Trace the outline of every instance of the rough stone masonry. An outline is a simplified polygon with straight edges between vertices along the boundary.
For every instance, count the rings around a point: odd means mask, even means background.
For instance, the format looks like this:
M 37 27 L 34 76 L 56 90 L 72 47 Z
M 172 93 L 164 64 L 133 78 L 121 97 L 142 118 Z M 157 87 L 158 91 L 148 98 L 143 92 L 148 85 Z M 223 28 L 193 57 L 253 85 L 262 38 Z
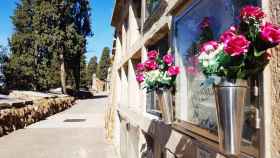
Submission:
M 0 109 L 0 137 L 9 133 L 15 130 L 23 128 L 33 123 L 37 122 L 46 118 L 47 117 L 62 111 L 70 107 L 74 104 L 74 100 L 75 101 L 73 97 L 65 96 L 56 97 L 48 98 L 44 98 L 38 99 L 30 102 L 22 101 L 25 103 L 20 104 L 16 104 L 21 106 L 7 106 L 4 108 Z
M 272 51 L 272 58 L 270 66 L 271 69 L 272 79 L 272 125 L 271 129 L 272 129 L 271 133 L 272 147 L 272 158 L 280 157 L 280 106 L 280 80 L 279 82 L 280 76 L 280 46 Z M 275 23 L 276 23 L 280 24 L 280 1 L 278 0 L 269 0 L 269 4 L 270 8 L 269 7 L 270 16 L 271 20 Z

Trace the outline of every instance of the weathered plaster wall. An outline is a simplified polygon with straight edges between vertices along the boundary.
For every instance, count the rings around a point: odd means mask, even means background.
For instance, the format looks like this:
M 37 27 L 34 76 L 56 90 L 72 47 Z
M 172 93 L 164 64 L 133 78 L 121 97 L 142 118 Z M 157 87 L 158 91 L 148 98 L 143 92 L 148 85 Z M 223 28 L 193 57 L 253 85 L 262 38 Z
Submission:
M 276 49 L 272 50 L 271 72 L 272 76 L 272 125 L 271 129 L 272 129 L 271 133 L 272 147 L 272 153 L 271 157 L 273 158 L 280 157 L 280 46 Z M 280 24 L 280 1 L 278 0 L 269 0 L 270 19 L 275 23 L 276 23 Z

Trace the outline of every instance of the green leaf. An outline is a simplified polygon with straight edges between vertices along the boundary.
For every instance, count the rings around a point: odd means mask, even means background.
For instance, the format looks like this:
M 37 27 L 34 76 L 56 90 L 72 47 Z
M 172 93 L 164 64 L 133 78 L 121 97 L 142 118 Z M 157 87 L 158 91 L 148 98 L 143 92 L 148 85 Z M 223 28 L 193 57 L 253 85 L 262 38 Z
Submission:
M 254 55 L 255 57 L 259 57 L 263 55 L 266 51 L 258 51 L 255 47 L 254 49 Z
M 239 71 L 237 73 L 237 78 L 242 79 L 244 79 L 246 75 L 245 71 L 241 69 L 239 69 Z

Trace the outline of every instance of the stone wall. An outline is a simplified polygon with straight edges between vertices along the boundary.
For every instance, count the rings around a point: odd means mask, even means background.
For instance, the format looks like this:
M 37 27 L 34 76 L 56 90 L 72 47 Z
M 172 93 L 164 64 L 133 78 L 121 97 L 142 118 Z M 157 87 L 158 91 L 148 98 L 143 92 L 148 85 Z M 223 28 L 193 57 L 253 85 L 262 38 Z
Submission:
M 28 104 L 21 107 L 16 107 L 1 109 L 0 112 L 0 137 L 18 129 L 24 128 L 25 127 L 31 124 L 39 121 L 45 119 L 45 118 L 54 114 L 62 111 L 72 106 L 74 102 L 74 98 L 73 97 L 63 96 L 64 97 L 48 98 L 43 98 L 36 100 L 34 100 L 34 103 Z
M 280 46 L 276 49 L 272 50 L 271 72 L 272 76 L 272 125 L 271 129 L 272 129 L 271 133 L 272 147 L 272 158 L 280 157 L 280 53 Z M 278 0 L 269 0 L 270 18 L 274 23 L 276 23 L 280 24 L 280 1 Z

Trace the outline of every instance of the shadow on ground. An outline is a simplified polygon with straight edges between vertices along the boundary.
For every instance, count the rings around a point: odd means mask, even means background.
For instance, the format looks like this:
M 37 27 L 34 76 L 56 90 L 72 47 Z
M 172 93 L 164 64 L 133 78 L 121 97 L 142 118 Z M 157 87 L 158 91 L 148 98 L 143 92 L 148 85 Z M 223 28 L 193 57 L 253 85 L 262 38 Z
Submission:
M 96 99 L 107 98 L 109 96 L 107 95 L 96 95 L 98 96 L 93 96 L 92 99 Z

